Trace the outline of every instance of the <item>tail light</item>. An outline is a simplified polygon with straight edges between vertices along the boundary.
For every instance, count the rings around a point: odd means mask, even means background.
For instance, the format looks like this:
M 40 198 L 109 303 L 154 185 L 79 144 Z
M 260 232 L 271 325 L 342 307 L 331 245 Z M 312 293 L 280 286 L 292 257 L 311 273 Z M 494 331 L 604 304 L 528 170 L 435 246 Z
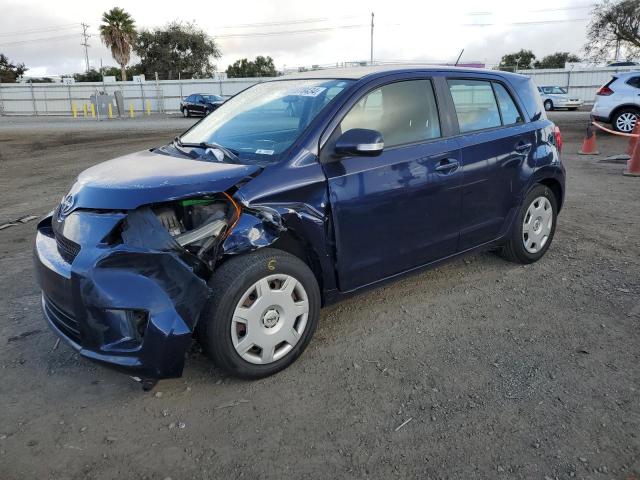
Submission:
M 606 85 L 604 86 L 602 86 L 596 93 L 596 95 L 601 96 L 609 96 L 613 94 L 614 92 L 613 90 Z
M 555 143 L 559 153 L 561 153 L 563 142 L 561 132 L 558 126 L 554 126 L 554 131 Z

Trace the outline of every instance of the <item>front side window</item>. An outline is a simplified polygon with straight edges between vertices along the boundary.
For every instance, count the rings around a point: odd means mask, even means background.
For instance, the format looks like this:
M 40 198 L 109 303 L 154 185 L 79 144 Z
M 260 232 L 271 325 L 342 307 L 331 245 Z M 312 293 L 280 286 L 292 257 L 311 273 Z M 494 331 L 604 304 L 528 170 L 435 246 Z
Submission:
M 448 82 L 455 108 L 461 133 L 463 133 L 501 126 L 500 114 L 498 108 L 490 81 L 484 81 L 461 79 L 450 79 Z
M 412 80 L 398 82 L 385 85 L 365 95 L 349 112 L 342 120 L 340 128 L 343 133 L 351 129 L 360 128 L 375 130 L 381 133 L 386 147 L 422 142 L 441 136 L 437 107 L 431 82 L 427 80 Z
M 503 85 L 498 83 L 493 83 L 504 126 L 505 125 L 511 125 L 524 122 L 523 121 L 522 117 L 511 96 Z
M 354 82 L 350 80 L 330 79 L 319 79 L 297 80 L 293 79 L 259 83 L 231 98 L 182 136 L 180 140 L 185 143 L 217 143 L 238 153 L 240 160 L 251 162 L 269 163 L 277 160 L 278 156 L 290 147 L 319 113 L 332 102 L 337 95 Z

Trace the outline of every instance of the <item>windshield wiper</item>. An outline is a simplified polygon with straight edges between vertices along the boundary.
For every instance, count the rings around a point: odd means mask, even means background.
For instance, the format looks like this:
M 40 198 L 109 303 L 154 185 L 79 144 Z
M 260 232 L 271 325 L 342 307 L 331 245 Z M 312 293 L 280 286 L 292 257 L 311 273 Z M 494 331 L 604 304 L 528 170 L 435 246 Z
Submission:
M 238 156 L 238 152 L 223 146 L 217 143 L 213 142 L 187 143 L 182 143 L 178 136 L 173 140 L 178 146 L 183 147 L 191 148 L 214 149 L 220 150 L 225 156 L 231 160 L 236 163 L 241 163 Z

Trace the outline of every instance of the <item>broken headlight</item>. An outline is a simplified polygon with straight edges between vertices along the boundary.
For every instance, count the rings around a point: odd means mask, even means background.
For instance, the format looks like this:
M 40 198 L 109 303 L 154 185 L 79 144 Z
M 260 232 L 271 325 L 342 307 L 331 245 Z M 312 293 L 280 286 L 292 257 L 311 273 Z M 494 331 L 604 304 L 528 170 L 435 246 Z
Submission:
M 181 200 L 169 205 L 156 206 L 153 210 L 158 219 L 177 243 L 182 247 L 201 258 L 210 251 L 214 249 L 228 230 L 237 212 L 233 211 L 238 207 L 230 197 L 223 199 L 214 197 L 210 198 L 187 199 Z

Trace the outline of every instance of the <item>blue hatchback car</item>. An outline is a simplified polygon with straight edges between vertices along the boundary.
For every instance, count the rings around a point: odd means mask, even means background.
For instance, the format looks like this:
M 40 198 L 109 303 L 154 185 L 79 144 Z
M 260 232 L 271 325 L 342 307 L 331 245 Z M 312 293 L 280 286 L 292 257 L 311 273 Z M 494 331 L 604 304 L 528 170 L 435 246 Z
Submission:
M 45 316 L 52 329 L 84 357 L 140 376 L 149 388 L 159 379 L 182 375 L 185 353 L 195 335 L 218 367 L 238 377 L 257 378 L 272 374 L 291 364 L 306 348 L 317 326 L 320 307 L 388 280 L 479 250 L 499 250 L 506 259 L 526 264 L 540 259 L 551 244 L 565 192 L 565 172 L 560 160 L 561 138 L 558 128 L 547 118 L 535 85 L 526 77 L 503 72 L 468 69 L 363 67 L 309 72 L 255 85 L 235 96 L 168 145 L 113 159 L 84 171 L 56 209 L 38 224 L 35 245 L 35 262 Z

